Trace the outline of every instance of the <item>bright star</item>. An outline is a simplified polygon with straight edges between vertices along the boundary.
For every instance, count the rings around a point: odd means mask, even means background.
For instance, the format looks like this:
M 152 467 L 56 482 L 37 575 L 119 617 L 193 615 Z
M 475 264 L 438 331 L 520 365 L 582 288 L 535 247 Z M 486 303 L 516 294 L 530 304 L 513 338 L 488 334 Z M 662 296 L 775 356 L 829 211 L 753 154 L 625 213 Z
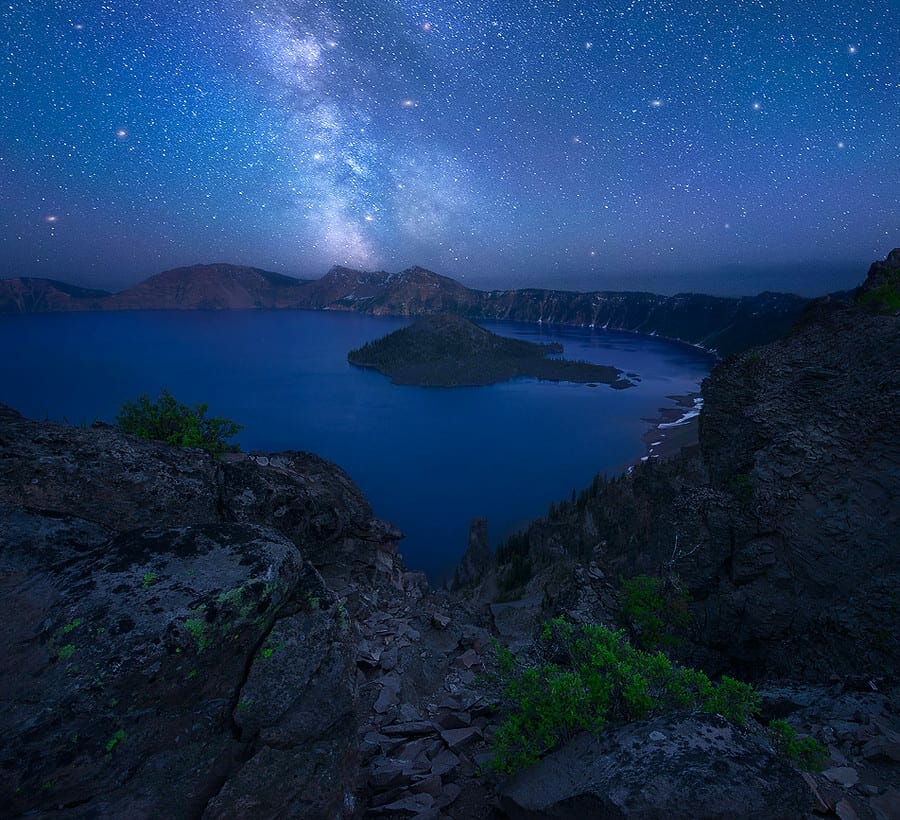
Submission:
M 433 25 L 430 21 L 426 21 L 421 25 L 421 29 L 425 32 L 429 32 L 433 30 Z
M 56 223 L 58 220 L 58 216 L 50 214 L 45 217 L 45 221 L 51 224 Z
M 758 111 L 761 109 L 761 103 L 757 101 L 753 101 L 752 106 L 753 110 Z
M 662 100 L 658 99 L 654 99 L 650 101 L 650 105 L 655 108 L 658 108 L 662 106 Z
M 843 141 L 839 141 L 837 144 L 837 148 L 839 149 L 843 149 L 845 148 L 845 144 Z
M 374 220 L 374 216 L 370 214 L 365 214 L 364 219 L 367 222 L 373 222 Z
M 584 48 L 589 50 L 593 47 L 593 43 L 589 41 L 588 41 L 584 43 Z
M 848 48 L 848 53 L 852 55 L 857 53 L 858 49 L 855 45 L 850 45 Z
M 116 136 L 120 139 L 124 139 L 128 136 L 128 132 L 123 128 L 121 128 L 116 131 Z
M 405 108 L 414 108 L 418 106 L 418 104 L 414 99 L 408 98 L 401 101 L 401 106 Z

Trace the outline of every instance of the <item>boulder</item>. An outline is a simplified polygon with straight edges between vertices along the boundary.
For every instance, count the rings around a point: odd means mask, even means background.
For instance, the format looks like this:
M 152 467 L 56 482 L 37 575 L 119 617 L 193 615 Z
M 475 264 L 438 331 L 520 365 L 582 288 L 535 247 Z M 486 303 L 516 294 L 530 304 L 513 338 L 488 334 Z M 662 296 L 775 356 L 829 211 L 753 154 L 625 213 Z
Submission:
M 805 816 L 811 806 L 810 792 L 801 775 L 779 757 L 764 736 L 732 724 L 720 716 L 704 714 L 672 714 L 607 730 L 600 739 L 586 732 L 505 783 L 500 794 L 501 809 L 513 820 L 528 820 L 596 817 L 619 818 L 793 818 Z
M 227 815 L 241 796 L 239 787 L 254 770 L 291 772 L 274 792 L 254 785 L 244 791 L 265 794 L 267 810 L 289 811 L 299 800 L 328 812 L 339 806 L 354 740 L 352 652 L 320 576 L 291 542 L 270 528 L 240 524 L 212 524 L 115 532 L 92 521 L 2 503 L 0 509 L 0 594 L 10 613 L 0 647 L 4 750 L 0 771 L 0 790 L 12 796 L 11 813 L 45 811 L 61 806 L 75 807 L 75 816 L 196 816 L 206 807 L 211 816 Z M 314 594 L 324 602 L 312 612 L 307 600 Z

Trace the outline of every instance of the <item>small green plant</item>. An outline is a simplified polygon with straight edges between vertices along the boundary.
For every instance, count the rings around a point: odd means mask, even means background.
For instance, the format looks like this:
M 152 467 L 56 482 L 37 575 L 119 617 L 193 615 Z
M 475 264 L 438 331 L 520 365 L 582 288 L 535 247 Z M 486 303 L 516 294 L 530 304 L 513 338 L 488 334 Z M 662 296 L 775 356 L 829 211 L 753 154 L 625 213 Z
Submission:
M 147 589 L 155 583 L 158 579 L 157 574 L 153 571 L 147 571 L 143 576 L 142 581 L 142 585 L 143 589 Z
M 621 616 L 640 648 L 649 650 L 676 645 L 681 641 L 672 632 L 685 627 L 690 621 L 688 606 L 688 596 L 679 590 L 674 582 L 641 574 L 622 582 L 621 607 Z
M 679 667 L 661 653 L 652 654 L 635 649 L 622 634 L 597 625 L 576 626 L 560 617 L 546 624 L 537 647 L 537 661 L 527 662 L 495 644 L 497 655 L 497 682 L 506 717 L 494 736 L 494 757 L 489 767 L 500 773 L 512 773 L 534 762 L 561 742 L 586 729 L 598 735 L 609 721 L 637 720 L 670 710 L 690 708 L 720 714 L 740 724 L 760 710 L 760 696 L 748 685 L 724 676 L 717 686 L 701 671 Z
M 162 441 L 182 447 L 197 447 L 219 455 L 227 450 L 237 450 L 236 446 L 228 443 L 243 427 L 231 420 L 218 417 L 207 417 L 208 404 L 197 404 L 192 407 L 178 402 L 165 388 L 155 402 L 146 394 L 139 397 L 136 402 L 125 402 L 117 415 L 116 420 L 123 431 L 147 439 Z
M 187 619 L 184 623 L 185 628 L 197 644 L 198 652 L 202 652 L 209 644 L 208 631 L 208 625 L 203 614 L 203 608 L 196 610 L 197 616 Z
M 867 290 L 862 291 L 857 298 L 858 304 L 876 311 L 886 313 L 895 313 L 900 310 L 900 268 L 894 268 L 883 272 L 880 284 Z
M 59 633 L 62 635 L 67 635 L 79 626 L 80 626 L 82 622 L 81 619 L 75 619 L 61 628 Z
M 69 643 L 64 645 L 57 650 L 57 657 L 62 661 L 69 660 L 74 654 L 76 649 L 73 644 Z
M 109 755 L 116 747 L 120 743 L 125 740 L 126 734 L 123 729 L 118 729 L 106 744 L 106 751 Z
M 318 610 L 321 602 L 319 597 L 311 594 L 307 594 L 307 603 L 310 609 L 314 611 Z
M 773 719 L 767 726 L 780 753 L 792 761 L 796 763 L 797 767 L 806 771 L 820 771 L 827 758 L 827 749 L 812 737 L 800 738 L 794 728 L 786 721 L 782 719 Z

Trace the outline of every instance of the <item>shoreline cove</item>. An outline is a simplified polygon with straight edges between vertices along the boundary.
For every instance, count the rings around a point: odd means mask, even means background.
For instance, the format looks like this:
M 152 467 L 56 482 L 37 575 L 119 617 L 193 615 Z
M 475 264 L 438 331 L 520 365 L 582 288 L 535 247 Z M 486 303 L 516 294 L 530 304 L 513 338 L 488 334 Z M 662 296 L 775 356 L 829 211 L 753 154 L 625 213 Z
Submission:
M 652 459 L 666 459 L 678 455 L 685 448 L 696 446 L 699 442 L 699 419 L 703 406 L 703 397 L 698 391 L 680 395 L 673 395 L 666 397 L 676 403 L 676 407 L 660 407 L 658 417 L 641 419 L 652 426 L 641 436 L 647 450 L 637 463 L 643 463 Z

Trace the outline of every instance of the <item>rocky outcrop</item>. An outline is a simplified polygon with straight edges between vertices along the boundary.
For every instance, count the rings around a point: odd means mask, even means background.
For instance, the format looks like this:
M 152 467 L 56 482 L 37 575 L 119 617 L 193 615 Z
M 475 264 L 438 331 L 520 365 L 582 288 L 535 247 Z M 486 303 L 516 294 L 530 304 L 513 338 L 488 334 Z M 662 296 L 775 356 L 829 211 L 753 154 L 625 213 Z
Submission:
M 488 533 L 486 518 L 476 518 L 471 521 L 470 525 L 467 548 L 455 571 L 452 585 L 454 589 L 470 588 L 478 585 L 493 565 L 493 558 Z
M 0 777 L 11 814 L 65 808 L 75 817 L 149 816 L 196 817 L 351 815 L 358 768 L 357 632 L 349 610 L 365 594 L 404 594 L 409 579 L 395 559 L 397 530 L 373 519 L 366 501 L 339 468 L 307 453 L 216 459 L 204 452 L 137 440 L 103 424 L 91 430 L 28 421 L 7 407 L 0 407 L 0 593 L 7 607 L 0 666 L 4 745 Z
M 811 807 L 809 790 L 801 775 L 780 758 L 764 735 L 739 727 L 718 716 L 702 714 L 672 714 L 607 730 L 599 739 L 585 732 L 503 786 L 500 805 L 512 820 L 528 820 L 596 817 L 613 818 L 756 818 L 761 817 L 788 820 L 804 816 Z
M 333 596 L 293 543 L 271 529 L 252 525 L 214 524 L 132 530 L 120 533 L 91 521 L 5 504 L 0 505 L 0 596 L 16 617 L 6 623 L 3 648 L 4 754 L 0 770 L 3 794 L 15 796 L 11 807 L 17 812 L 67 807 L 74 816 L 234 816 L 238 806 L 264 804 L 275 813 L 294 813 L 302 805 L 322 816 L 339 812 L 353 763 L 355 733 L 349 639 L 342 634 Z M 278 791 L 264 789 L 260 766 L 271 776 L 282 769 Z

